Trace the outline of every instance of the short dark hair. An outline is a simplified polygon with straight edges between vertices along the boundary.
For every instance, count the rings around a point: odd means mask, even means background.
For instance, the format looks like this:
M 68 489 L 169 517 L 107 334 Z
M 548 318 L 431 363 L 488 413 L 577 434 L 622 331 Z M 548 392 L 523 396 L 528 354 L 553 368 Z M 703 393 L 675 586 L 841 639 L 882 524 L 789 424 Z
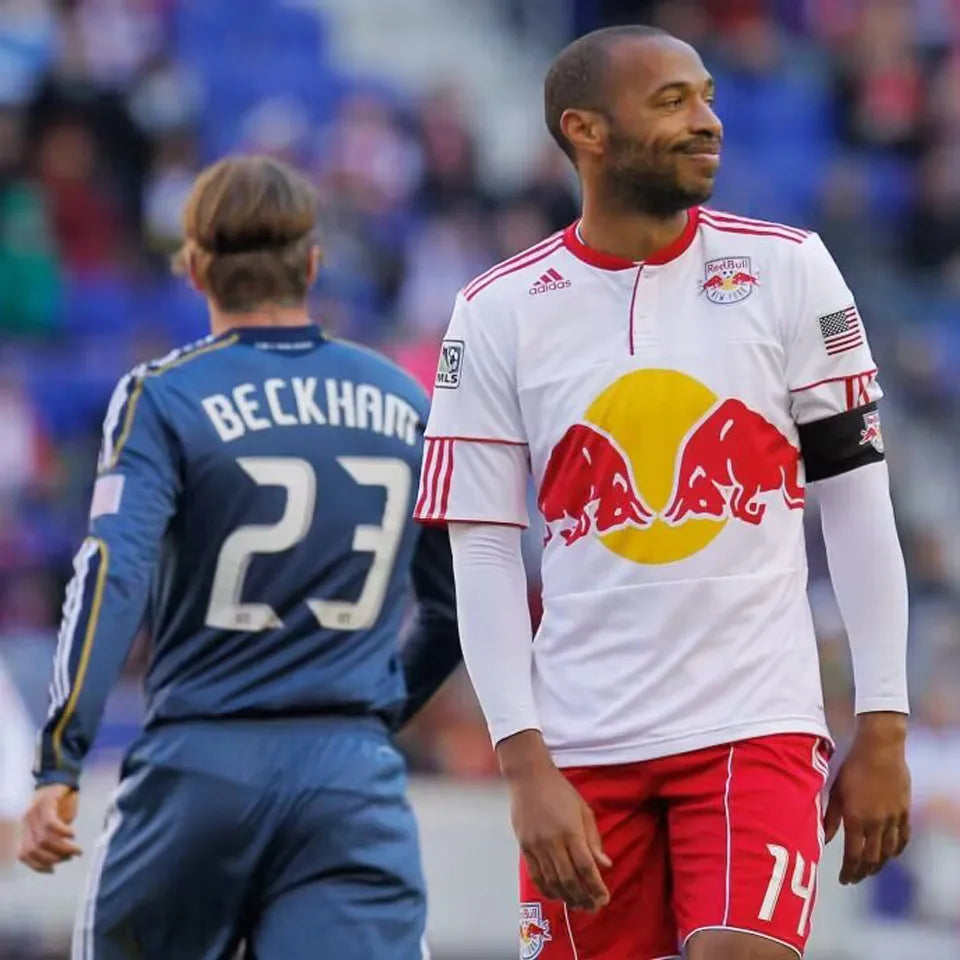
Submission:
M 567 109 L 583 109 L 601 111 L 605 108 L 606 76 L 610 49 L 617 41 L 633 37 L 638 38 L 670 36 L 665 30 L 652 26 L 636 24 L 608 27 L 591 32 L 571 42 L 553 60 L 546 75 L 544 86 L 544 109 L 546 125 L 553 138 L 570 159 L 574 159 L 573 149 L 561 129 L 561 117 Z

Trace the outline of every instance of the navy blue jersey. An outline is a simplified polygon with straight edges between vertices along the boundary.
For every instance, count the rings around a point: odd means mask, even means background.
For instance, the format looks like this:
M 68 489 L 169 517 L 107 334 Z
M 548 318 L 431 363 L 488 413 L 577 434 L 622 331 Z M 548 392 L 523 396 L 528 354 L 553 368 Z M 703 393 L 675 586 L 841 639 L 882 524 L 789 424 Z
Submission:
M 147 726 L 182 719 L 336 713 L 400 714 L 405 694 L 397 640 L 409 609 L 410 581 L 428 580 L 426 616 L 449 633 L 453 618 L 452 573 L 411 520 L 428 401 L 410 376 L 370 350 L 325 338 L 316 326 L 292 328 L 241 328 L 173 352 L 161 360 L 140 366 L 118 383 L 107 412 L 89 531 L 75 559 L 75 575 L 68 588 L 51 689 L 51 712 L 42 732 L 37 780 L 75 783 L 102 712 L 103 704 L 145 616 L 154 648 L 146 679 Z

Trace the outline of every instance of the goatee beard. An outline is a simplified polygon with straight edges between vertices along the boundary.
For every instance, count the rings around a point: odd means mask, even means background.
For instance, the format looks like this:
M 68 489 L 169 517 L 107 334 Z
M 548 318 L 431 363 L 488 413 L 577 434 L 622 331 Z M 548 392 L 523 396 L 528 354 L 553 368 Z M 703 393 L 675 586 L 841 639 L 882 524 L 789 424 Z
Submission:
M 671 177 L 660 172 L 621 168 L 608 171 L 607 184 L 611 197 L 620 208 L 662 219 L 668 218 L 708 200 L 712 192 L 710 188 L 692 190 L 684 188 Z
M 610 159 L 606 172 L 606 185 L 612 201 L 622 209 L 647 215 L 661 219 L 665 219 L 706 201 L 712 195 L 712 184 L 696 190 L 686 189 L 678 183 L 674 172 L 655 167 L 648 162 L 635 143 L 616 132 L 612 132 L 610 140 Z

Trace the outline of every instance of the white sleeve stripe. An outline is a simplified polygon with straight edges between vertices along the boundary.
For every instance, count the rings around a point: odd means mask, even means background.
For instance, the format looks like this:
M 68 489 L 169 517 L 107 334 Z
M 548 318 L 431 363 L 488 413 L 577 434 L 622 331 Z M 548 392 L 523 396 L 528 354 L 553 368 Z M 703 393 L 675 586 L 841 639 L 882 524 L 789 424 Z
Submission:
M 79 617 L 84 584 L 88 573 L 90 554 L 89 545 L 83 545 L 74 560 L 74 575 L 68 585 L 64 605 L 64 619 L 58 640 L 58 645 L 55 655 L 51 704 L 54 710 L 66 699 L 67 679 L 65 664 L 69 659 L 69 653 Z
M 88 540 L 81 547 L 74 560 L 74 575 L 67 588 L 63 611 L 64 617 L 58 640 L 58 646 L 55 654 L 53 675 L 50 691 L 51 696 L 50 717 L 54 715 L 68 699 L 70 690 L 69 673 L 69 662 L 77 626 L 83 606 L 83 600 L 90 561 L 99 548 L 96 540 Z
M 73 649 L 73 642 L 83 606 L 83 596 L 90 570 L 90 560 L 96 547 L 94 543 L 86 543 L 80 550 L 74 563 L 74 576 L 70 583 L 64 607 L 64 621 L 57 647 L 56 658 L 54 662 L 54 679 L 55 689 L 51 704 L 51 714 L 65 704 L 70 691 L 70 655 Z
M 132 395 L 131 387 L 135 378 L 143 374 L 145 368 L 142 364 L 126 375 L 120 380 L 111 397 L 104 420 L 100 467 L 102 468 L 111 463 L 118 438 L 118 429 L 123 421 L 123 414 Z

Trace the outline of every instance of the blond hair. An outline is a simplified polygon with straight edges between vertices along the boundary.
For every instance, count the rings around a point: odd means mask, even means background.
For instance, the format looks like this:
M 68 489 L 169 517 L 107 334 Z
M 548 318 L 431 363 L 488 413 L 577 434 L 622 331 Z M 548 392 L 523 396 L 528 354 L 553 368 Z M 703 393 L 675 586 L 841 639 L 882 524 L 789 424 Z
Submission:
M 247 312 L 266 304 L 297 306 L 304 302 L 310 283 L 312 251 L 316 245 L 317 195 L 312 185 L 293 168 L 266 156 L 228 157 L 207 168 L 197 177 L 183 213 L 184 244 L 174 258 L 174 270 L 186 274 L 191 266 L 199 285 L 222 311 Z

